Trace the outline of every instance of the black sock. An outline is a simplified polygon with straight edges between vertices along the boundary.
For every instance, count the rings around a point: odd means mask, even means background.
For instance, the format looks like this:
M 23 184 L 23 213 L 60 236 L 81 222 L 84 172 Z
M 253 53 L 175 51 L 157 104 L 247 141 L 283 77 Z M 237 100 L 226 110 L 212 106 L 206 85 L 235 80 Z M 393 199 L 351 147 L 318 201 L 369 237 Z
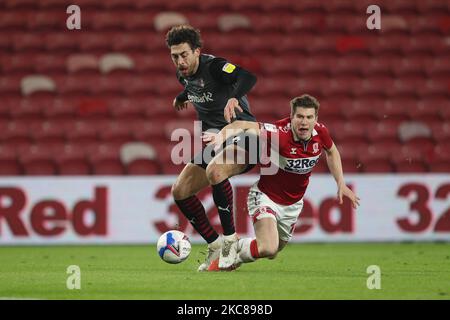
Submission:
M 175 202 L 181 211 L 184 215 L 190 222 L 194 228 L 203 238 L 207 243 L 211 243 L 219 237 L 218 233 L 214 230 L 209 221 L 206 215 L 204 207 L 196 195 L 190 197 L 183 200 L 175 200 Z
M 223 229 L 223 235 L 230 235 L 235 233 L 234 221 L 233 208 L 233 192 L 232 187 L 228 179 L 227 179 L 215 185 L 212 185 L 213 193 L 213 198 L 219 213 L 220 218 Z

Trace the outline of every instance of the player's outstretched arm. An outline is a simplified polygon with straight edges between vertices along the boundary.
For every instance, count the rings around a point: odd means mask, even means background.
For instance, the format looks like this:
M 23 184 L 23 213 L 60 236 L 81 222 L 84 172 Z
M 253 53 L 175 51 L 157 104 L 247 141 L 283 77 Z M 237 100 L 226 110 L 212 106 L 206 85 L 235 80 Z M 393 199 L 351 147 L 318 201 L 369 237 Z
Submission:
M 255 122 L 247 121 L 236 121 L 226 126 L 218 133 L 208 132 L 204 132 L 202 137 L 203 141 L 209 145 L 213 144 L 215 149 L 220 148 L 223 142 L 230 138 L 238 135 L 248 130 L 257 135 L 261 134 L 260 133 L 259 124 Z
M 342 163 L 341 158 L 339 152 L 334 143 L 333 143 L 332 147 L 328 150 L 326 150 L 327 164 L 329 169 L 333 176 L 336 181 L 338 189 L 337 196 L 339 200 L 340 204 L 342 204 L 344 196 L 349 198 L 351 200 L 353 208 L 359 207 L 359 202 L 360 198 L 355 195 L 353 191 L 346 186 L 343 174 Z

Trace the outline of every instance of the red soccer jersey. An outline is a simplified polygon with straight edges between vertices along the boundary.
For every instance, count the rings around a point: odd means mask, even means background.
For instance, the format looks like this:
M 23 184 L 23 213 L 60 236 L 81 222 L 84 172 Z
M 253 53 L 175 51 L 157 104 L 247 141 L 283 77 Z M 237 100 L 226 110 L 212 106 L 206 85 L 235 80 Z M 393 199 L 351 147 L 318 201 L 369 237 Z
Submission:
M 300 201 L 304 195 L 309 182 L 309 178 L 312 170 L 319 159 L 323 148 L 328 149 L 332 148 L 333 142 L 329 134 L 328 130 L 323 124 L 317 123 L 314 128 L 311 139 L 306 142 L 300 141 L 295 141 L 294 138 L 289 117 L 276 122 L 275 125 L 271 124 L 260 124 L 261 132 L 262 136 L 267 135 L 268 140 L 271 144 L 272 151 L 271 158 L 271 162 L 277 155 L 273 153 L 273 149 L 278 147 L 279 154 L 274 163 L 278 168 L 277 174 L 271 175 L 261 175 L 258 185 L 259 189 L 275 202 L 282 205 L 289 205 Z M 278 140 L 273 136 L 278 134 Z M 277 140 L 280 146 L 275 146 Z

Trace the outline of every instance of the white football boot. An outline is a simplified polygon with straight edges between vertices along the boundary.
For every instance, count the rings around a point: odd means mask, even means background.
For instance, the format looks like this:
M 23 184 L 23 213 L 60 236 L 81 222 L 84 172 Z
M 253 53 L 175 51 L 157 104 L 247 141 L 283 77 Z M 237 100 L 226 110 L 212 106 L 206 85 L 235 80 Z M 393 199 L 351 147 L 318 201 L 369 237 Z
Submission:
M 223 240 L 222 247 L 220 251 L 219 264 L 219 268 L 222 269 L 227 269 L 233 266 L 237 258 L 237 246 L 239 238 L 238 237 L 236 233 L 227 236 L 223 236 Z
M 222 239 L 220 235 L 215 241 L 209 244 L 208 245 L 208 252 L 204 262 L 198 267 L 197 271 L 201 272 L 206 271 L 208 271 L 209 265 L 210 267 L 211 262 L 219 258 L 221 250 L 222 243 Z

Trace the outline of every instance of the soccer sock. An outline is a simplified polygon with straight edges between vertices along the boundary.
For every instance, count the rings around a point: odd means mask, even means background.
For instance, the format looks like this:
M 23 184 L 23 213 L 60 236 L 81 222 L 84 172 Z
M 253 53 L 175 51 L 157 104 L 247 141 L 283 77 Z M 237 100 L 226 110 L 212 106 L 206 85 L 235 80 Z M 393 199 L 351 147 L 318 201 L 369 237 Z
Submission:
M 210 224 L 205 211 L 204 207 L 196 195 L 195 195 L 183 200 L 175 200 L 175 202 L 181 211 L 184 215 L 190 222 L 194 228 L 203 238 L 209 244 L 216 240 L 219 236 L 217 232 L 213 228 Z
M 257 249 L 257 246 L 256 239 L 248 238 L 243 238 L 238 241 L 238 261 L 244 263 L 254 262 L 259 256 Z M 256 253 L 254 252 L 256 249 Z
M 215 185 L 212 185 L 213 193 L 213 198 L 218 211 L 224 235 L 231 235 L 235 233 L 234 221 L 233 208 L 233 192 L 232 187 L 228 179 L 225 180 Z

